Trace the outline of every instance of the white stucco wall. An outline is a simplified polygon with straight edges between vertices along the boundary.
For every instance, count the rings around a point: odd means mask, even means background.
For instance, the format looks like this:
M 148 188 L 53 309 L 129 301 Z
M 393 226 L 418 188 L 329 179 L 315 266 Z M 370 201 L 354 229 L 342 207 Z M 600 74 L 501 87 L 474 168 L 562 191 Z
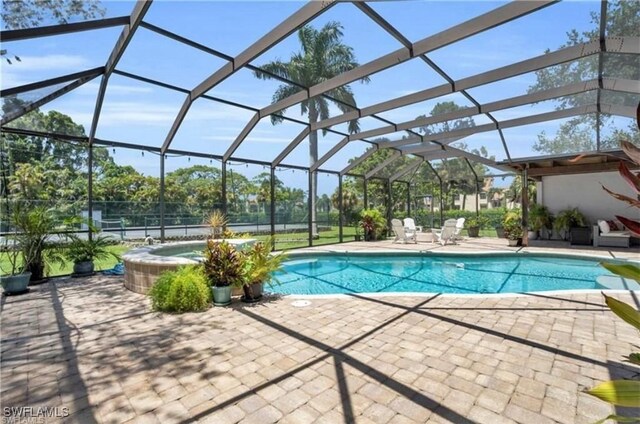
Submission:
M 576 207 L 584 214 L 591 224 L 595 224 L 597 219 L 614 219 L 614 215 L 622 215 L 631 218 L 638 218 L 638 210 L 630 207 L 626 203 L 616 200 L 602 189 L 601 184 L 611 190 L 635 198 L 635 193 L 617 172 L 603 172 L 601 173 L 551 176 L 543 178 L 542 182 L 538 184 L 538 202 L 548 207 L 550 211 L 554 214 L 571 207 Z

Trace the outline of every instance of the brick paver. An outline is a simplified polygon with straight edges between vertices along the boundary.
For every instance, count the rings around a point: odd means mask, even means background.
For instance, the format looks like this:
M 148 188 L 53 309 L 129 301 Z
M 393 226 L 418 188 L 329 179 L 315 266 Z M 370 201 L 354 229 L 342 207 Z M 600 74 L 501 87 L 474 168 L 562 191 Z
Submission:
M 582 393 L 582 389 L 604 378 L 631 378 L 638 370 L 623 362 L 622 355 L 630 353 L 636 336 L 634 329 L 612 316 L 597 293 L 541 296 L 481 297 L 442 296 L 434 298 L 402 296 L 371 298 L 312 298 L 310 307 L 293 307 L 291 298 L 270 297 L 260 304 L 215 308 L 199 314 L 168 315 L 151 312 L 147 297 L 123 289 L 121 278 L 98 276 L 87 279 L 58 279 L 36 287 L 28 295 L 2 298 L 1 389 L 2 407 L 43 406 L 69 409 L 69 422 L 213 422 L 217 423 L 258 422 L 374 422 L 379 423 L 466 422 L 494 423 L 503 422 L 590 422 L 614 412 L 608 405 Z M 631 303 L 632 296 L 620 292 L 614 296 Z

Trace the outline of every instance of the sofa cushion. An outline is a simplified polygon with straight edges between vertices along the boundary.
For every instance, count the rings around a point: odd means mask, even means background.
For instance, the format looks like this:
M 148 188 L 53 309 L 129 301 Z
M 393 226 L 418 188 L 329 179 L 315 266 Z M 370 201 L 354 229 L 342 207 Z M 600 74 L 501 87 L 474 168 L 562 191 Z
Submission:
M 628 238 L 632 235 L 627 231 L 611 231 L 605 235 L 608 237 L 624 237 Z
M 610 231 L 620 231 L 624 228 L 620 227 L 617 222 L 613 220 L 608 220 L 607 223 L 609 225 Z
M 598 220 L 597 222 L 601 232 L 604 236 L 604 234 L 608 234 L 610 231 L 610 227 L 606 220 Z

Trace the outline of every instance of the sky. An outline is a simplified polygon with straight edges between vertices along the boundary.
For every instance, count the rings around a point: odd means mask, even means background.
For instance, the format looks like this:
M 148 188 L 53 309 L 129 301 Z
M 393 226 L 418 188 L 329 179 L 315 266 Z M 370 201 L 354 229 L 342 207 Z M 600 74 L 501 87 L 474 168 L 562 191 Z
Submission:
M 569 30 L 585 31 L 592 28 L 590 13 L 599 10 L 599 1 L 567 1 L 547 7 L 540 11 L 429 53 L 428 57 L 455 80 L 542 54 L 548 49 L 554 50 L 564 43 Z M 232 56 L 237 55 L 276 25 L 305 4 L 301 2 L 198 1 L 194 2 L 156 0 L 149 9 L 145 21 Z M 142 145 L 161 146 L 185 98 L 183 94 L 114 74 L 109 82 L 97 131 L 98 138 Z M 19 55 L 22 61 L 11 65 L 2 62 L 1 73 L 3 89 L 104 65 L 121 31 L 114 28 L 2 44 L 12 54 Z M 116 68 L 190 90 L 224 65 L 225 61 L 140 27 Z M 382 1 L 368 3 L 413 43 L 500 6 L 505 2 L 476 1 Z M 252 116 L 252 112 L 199 98 L 193 105 L 171 145 L 175 149 L 222 155 Z M 359 63 L 363 64 L 398 49 L 402 46 L 351 3 L 339 3 L 309 23 L 317 29 L 331 20 L 343 24 L 344 43 L 352 47 Z M 373 75 L 368 84 L 357 82 L 351 84 L 359 107 L 364 107 L 445 83 L 444 79 L 420 60 L 415 59 Z M 261 120 L 236 152 L 235 157 L 271 161 L 304 127 L 288 121 L 275 126 L 266 118 Z M 250 70 L 242 69 L 213 89 L 207 94 L 258 108 L 269 105 L 279 82 L 257 80 Z M 69 115 L 89 131 L 100 79 L 96 79 L 42 107 L 43 111 L 58 110 Z M 564 120 L 507 129 L 504 132 L 512 158 L 535 156 L 532 146 L 541 130 L 553 135 Z M 469 89 L 470 93 L 480 104 L 523 94 L 535 80 L 535 74 L 527 74 L 483 87 Z M 471 106 L 470 102 L 459 93 L 381 113 L 381 117 L 396 122 L 408 121 L 429 112 L 439 101 L 454 101 L 462 106 Z M 159 175 L 158 156 L 117 148 L 114 157 L 118 163 L 132 165 L 146 175 Z M 475 134 L 463 140 L 471 150 L 483 146 L 499 161 L 507 158 L 497 131 Z M 297 34 L 293 34 L 251 62 L 258 66 L 276 59 L 286 60 L 299 49 Z M 348 163 L 348 159 L 361 154 L 370 144 L 352 141 L 322 168 L 339 171 Z M 505 120 L 554 110 L 556 102 L 543 102 L 536 105 L 495 112 L 496 119 Z M 128 15 L 134 4 L 128 1 L 102 1 L 107 17 Z M 308 140 L 304 140 L 282 163 L 308 166 Z M 168 157 L 166 171 L 196 163 L 209 164 L 209 160 L 184 157 Z M 307 187 L 303 173 L 280 170 L 281 179 L 291 186 Z M 318 135 L 321 156 L 343 137 L 337 134 Z M 371 117 L 359 120 L 362 131 L 387 125 Z M 250 177 L 264 171 L 260 166 L 231 165 Z M 287 116 L 306 121 L 297 105 L 286 111 Z M 327 176 L 328 191 L 332 192 L 338 178 Z M 480 114 L 473 119 L 479 125 L 491 122 Z M 620 118 L 614 124 L 624 128 L 631 121 Z M 346 133 L 346 123 L 333 128 Z M 387 136 L 392 139 L 402 138 L 402 132 Z M 339 112 L 334 106 L 332 116 Z

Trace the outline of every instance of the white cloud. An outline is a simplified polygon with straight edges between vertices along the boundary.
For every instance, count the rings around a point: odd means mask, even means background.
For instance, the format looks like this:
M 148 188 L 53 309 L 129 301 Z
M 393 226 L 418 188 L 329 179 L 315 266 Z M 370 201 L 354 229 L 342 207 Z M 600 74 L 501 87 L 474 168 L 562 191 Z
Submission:
M 79 72 L 88 69 L 90 65 L 88 60 L 82 56 L 74 55 L 54 54 L 56 55 L 34 56 L 21 56 L 21 62 L 13 61 L 12 65 L 5 64 L 1 67 L 2 83 L 2 88 L 14 87 L 75 72 Z
M 52 54 L 53 55 L 37 56 L 21 56 L 21 61 L 10 65 L 13 70 L 20 72 L 31 72 L 45 70 L 67 70 L 71 72 L 77 71 L 78 72 L 87 69 L 90 65 L 88 60 L 81 56 L 76 55 Z

